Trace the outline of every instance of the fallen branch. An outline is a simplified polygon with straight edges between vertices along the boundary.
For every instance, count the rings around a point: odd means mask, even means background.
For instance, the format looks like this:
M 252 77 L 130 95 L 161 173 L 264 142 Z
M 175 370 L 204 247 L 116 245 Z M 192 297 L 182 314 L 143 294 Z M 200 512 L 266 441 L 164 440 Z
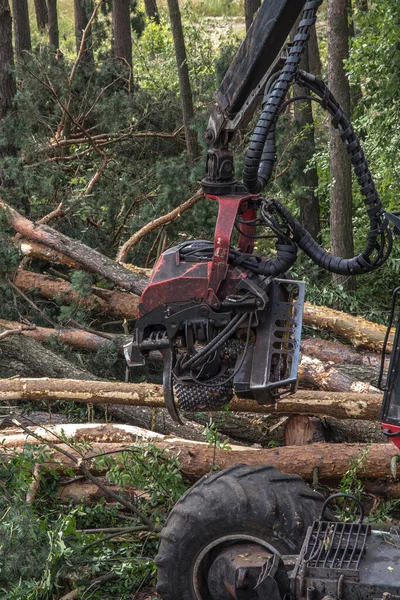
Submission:
M 195 194 L 188 200 L 168 213 L 154 220 L 143 227 L 126 241 L 119 249 L 116 258 L 118 262 L 125 263 L 129 252 L 148 234 L 161 226 L 174 221 L 184 212 L 193 206 L 200 198 L 204 197 L 204 193 L 200 187 Z
M 69 450 L 66 449 L 65 444 L 59 445 L 51 441 L 47 440 L 41 435 L 35 431 L 24 426 L 15 419 L 15 424 L 21 427 L 28 436 L 28 440 L 30 437 L 42 444 L 44 441 L 51 449 L 72 461 L 80 470 L 87 479 L 91 481 L 105 494 L 123 505 L 141 520 L 151 531 L 155 530 L 155 526 L 153 522 L 144 515 L 138 508 L 125 498 L 109 488 L 97 477 L 93 475 L 85 463 L 85 456 L 79 452 L 80 458 L 78 458 L 71 453 L 70 450 L 76 450 L 67 446 Z M 58 440 L 60 440 L 59 436 L 55 434 Z
M 117 404 L 129 406 L 165 407 L 161 385 L 142 383 L 129 383 L 70 379 L 28 378 L 0 379 L 0 402 L 7 402 L 13 400 L 58 400 L 98 404 Z M 274 405 L 259 405 L 254 401 L 235 397 L 230 404 L 231 411 L 260 413 L 276 415 L 295 414 L 303 414 L 319 416 L 332 416 L 339 419 L 352 419 L 379 420 L 382 400 L 382 395 L 377 393 L 368 394 L 312 391 L 301 390 L 292 396 L 281 400 Z

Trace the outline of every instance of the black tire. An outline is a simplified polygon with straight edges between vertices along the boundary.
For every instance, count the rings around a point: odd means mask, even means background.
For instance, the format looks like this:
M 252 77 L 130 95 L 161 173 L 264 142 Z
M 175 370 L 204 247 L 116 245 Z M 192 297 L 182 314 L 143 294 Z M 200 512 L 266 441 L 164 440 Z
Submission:
M 218 540 L 223 544 L 222 538 L 229 535 L 246 536 L 265 546 L 269 545 L 282 554 L 295 554 L 299 552 L 308 528 L 319 515 L 324 499 L 319 493 L 313 491 L 299 476 L 284 474 L 271 466 L 253 467 L 237 465 L 220 472 L 205 476 L 183 495 L 172 510 L 162 531 L 159 549 L 156 559 L 158 570 L 157 590 L 163 600 L 199 600 L 193 585 L 193 573 L 199 569 L 199 558 L 206 549 Z M 200 596 L 201 600 L 209 600 L 211 597 L 203 581 Z M 203 574 L 210 565 L 201 563 Z M 214 555 L 219 551 L 215 545 Z

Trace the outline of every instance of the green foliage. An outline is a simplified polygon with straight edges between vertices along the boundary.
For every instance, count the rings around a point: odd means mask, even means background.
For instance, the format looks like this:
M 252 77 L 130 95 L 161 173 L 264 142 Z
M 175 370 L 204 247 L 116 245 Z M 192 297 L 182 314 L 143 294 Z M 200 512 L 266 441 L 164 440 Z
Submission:
M 152 583 L 155 575 L 154 557 L 157 545 L 157 534 L 148 532 L 118 534 L 118 541 L 102 533 L 90 534 L 83 530 L 136 525 L 120 503 L 109 504 L 103 499 L 96 504 L 64 505 L 60 501 L 56 493 L 63 478 L 49 465 L 49 450 L 43 446 L 26 445 L 23 453 L 7 458 L 3 457 L 0 463 L 0 597 L 5 600 L 51 600 L 77 587 L 83 591 L 90 589 L 91 597 L 98 599 L 128 598 L 133 590 Z M 170 509 L 187 487 L 183 481 L 177 459 L 149 443 L 144 446 L 133 446 L 124 453 L 96 458 L 95 468 L 107 471 L 107 480 L 120 486 L 122 495 L 134 487 L 139 493 L 133 501 L 156 525 L 162 525 Z M 33 505 L 25 504 L 26 494 L 32 482 L 34 467 L 40 465 L 40 486 Z M 113 575 L 99 587 L 90 587 L 96 578 L 107 574 Z M 87 445 L 72 444 L 77 452 L 88 451 Z

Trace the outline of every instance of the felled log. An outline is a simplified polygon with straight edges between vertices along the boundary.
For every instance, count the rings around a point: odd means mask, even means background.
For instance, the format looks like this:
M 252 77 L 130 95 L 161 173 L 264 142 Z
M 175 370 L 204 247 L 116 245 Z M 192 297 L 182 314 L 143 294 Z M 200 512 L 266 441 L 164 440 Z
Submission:
M 61 501 L 66 502 L 71 502 L 74 504 L 79 504 L 83 503 L 92 504 L 97 503 L 103 498 L 108 501 L 110 500 L 103 490 L 93 483 L 84 479 L 63 483 L 58 486 L 57 494 Z M 122 494 L 132 502 L 136 502 L 139 493 L 142 498 L 149 499 L 150 495 L 142 490 L 139 490 L 130 486 L 124 486 L 123 491 L 119 485 L 111 483 L 104 478 L 100 478 L 101 482 L 106 488 L 118 493 Z
M 356 348 L 365 348 L 377 352 L 381 352 L 386 331 L 385 326 L 368 321 L 360 317 L 356 317 L 330 308 L 312 305 L 306 302 L 303 314 L 303 325 L 318 329 L 323 329 L 331 332 L 338 336 L 348 339 Z M 391 336 L 387 348 L 387 352 L 390 353 L 392 348 L 393 336 Z
M 285 424 L 284 431 L 284 446 L 302 446 L 313 443 L 327 441 L 327 429 L 322 420 L 317 417 L 311 417 L 304 415 L 292 415 Z
M 88 269 L 98 273 L 122 288 L 137 294 L 141 294 L 146 284 L 147 279 L 131 271 L 127 268 L 77 240 L 71 238 L 46 225 L 39 225 L 33 223 L 10 206 L 0 198 L 0 209 L 8 224 L 12 227 L 25 238 L 45 245 L 59 252 L 61 252 L 78 263 L 86 265 Z
M 94 375 L 68 361 L 63 357 L 53 352 L 35 340 L 23 335 L 13 335 L 1 340 L 0 349 L 0 367 L 13 372 L 9 374 L 15 375 L 14 366 L 22 370 L 23 374 L 42 377 L 47 375 L 55 378 L 64 377 L 81 380 L 90 379 L 96 379 Z M 0 379 L 0 387 L 6 381 L 13 381 L 9 379 Z M 0 333 L 7 330 L 0 325 Z
M 59 400 L 98 404 L 118 404 L 129 406 L 165 407 L 162 392 L 161 386 L 155 384 L 111 382 L 101 380 L 81 381 L 75 379 L 25 378 L 0 379 L 0 401 L 23 400 Z M 367 394 L 328 392 L 301 390 L 292 396 L 284 398 L 274 405 L 258 405 L 255 401 L 238 398 L 234 398 L 230 404 L 231 411 L 262 413 L 267 414 L 303 414 L 321 416 L 329 415 L 339 419 L 356 419 L 379 420 L 382 398 L 381 394 Z
M 34 289 L 38 291 L 42 297 L 53 300 L 56 297 L 60 298 L 63 304 L 70 304 L 75 303 L 97 314 L 108 314 L 112 316 L 123 317 L 129 319 L 137 317 L 138 297 L 139 296 L 117 290 L 109 290 L 93 286 L 93 294 L 87 297 L 83 297 L 76 293 L 69 282 L 53 276 L 40 274 L 25 270 L 18 270 L 14 280 L 15 285 L 26 293 Z
M 301 343 L 301 352 L 312 358 L 317 358 L 325 363 L 337 365 L 345 364 L 358 365 L 363 365 L 374 368 L 379 369 L 381 360 L 379 355 L 375 353 L 357 351 L 351 346 L 335 341 L 315 337 L 303 339 Z
M 124 343 L 126 336 L 111 335 L 104 337 L 83 330 L 67 328 L 62 328 L 58 329 L 36 326 L 32 329 L 27 329 L 21 332 L 22 335 L 32 338 L 39 342 L 45 342 L 51 339 L 55 339 L 60 342 L 76 348 L 88 350 L 96 350 L 101 346 L 109 346 L 113 343 L 120 345 Z M 6 329 L 17 330 L 22 325 L 17 322 L 0 319 L 0 325 Z
M 361 394 L 370 393 L 379 393 L 378 389 L 369 383 L 368 379 L 372 379 L 377 376 L 376 370 L 372 368 L 359 365 L 337 365 L 324 362 L 318 358 L 309 356 L 302 354 L 298 373 L 300 382 L 309 384 L 321 390 L 328 390 L 334 392 L 357 392 Z M 360 379 L 360 376 L 367 379 L 367 381 Z M 362 373 L 363 370 L 368 372 Z
M 307 481 L 317 478 L 321 481 L 339 480 L 354 462 L 362 459 L 362 465 L 356 475 L 361 479 L 371 479 L 378 478 L 392 481 L 397 474 L 397 461 L 398 451 L 394 444 L 334 444 L 318 443 L 301 446 L 290 446 L 268 449 L 234 446 L 229 450 L 214 447 L 205 443 L 184 440 L 152 433 L 151 441 L 157 448 L 167 450 L 169 456 L 177 456 L 184 475 L 188 478 L 194 480 L 215 469 L 216 465 L 222 469 L 237 464 L 246 464 L 254 466 L 272 465 L 284 472 L 298 474 Z M 101 442 L 92 442 L 90 453 L 86 453 L 87 457 L 104 452 L 122 450 L 126 444 Z M 65 467 L 78 466 L 62 454 L 53 450 L 54 459 Z M 12 446 L 6 442 L 4 452 L 9 448 L 14 451 L 23 448 L 25 434 L 21 434 L 21 443 L 14 437 Z M 135 444 L 149 443 L 148 431 L 142 430 L 145 437 L 136 439 Z M 68 445 L 67 450 L 78 460 L 82 455 Z M 85 464 L 90 465 L 89 459 Z

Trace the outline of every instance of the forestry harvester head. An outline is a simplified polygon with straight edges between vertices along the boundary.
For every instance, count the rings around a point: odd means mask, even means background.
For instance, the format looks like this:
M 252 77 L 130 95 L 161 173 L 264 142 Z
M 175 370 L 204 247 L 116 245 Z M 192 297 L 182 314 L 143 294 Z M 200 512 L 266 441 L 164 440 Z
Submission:
M 322 81 L 298 68 L 321 0 L 272 0 L 263 3 L 216 94 L 216 102 L 209 119 L 206 136 L 211 146 L 206 157 L 206 175 L 202 183 L 205 197 L 218 202 L 219 210 L 213 241 L 192 240 L 170 249 L 161 255 L 140 301 L 138 318 L 133 339 L 125 348 L 128 365 L 143 365 L 152 350 L 160 352 L 164 362 L 163 380 L 165 401 L 172 417 L 179 420 L 175 397 L 180 408 L 188 410 L 215 409 L 229 402 L 234 392 L 262 403 L 274 403 L 284 394 L 295 392 L 304 296 L 304 283 L 290 279 L 288 273 L 296 260 L 299 247 L 322 269 L 346 276 L 365 274 L 380 267 L 391 253 L 392 237 L 388 215 L 383 208 L 357 136 L 333 94 Z M 276 130 L 278 119 L 288 103 L 305 98 L 288 97 L 289 88 L 295 83 L 308 90 L 308 98 L 318 103 L 329 113 L 332 125 L 338 130 L 354 169 L 367 210 L 370 225 L 365 250 L 353 259 L 336 258 L 323 249 L 280 201 L 260 194 L 271 178 L 276 158 Z M 245 158 L 242 184 L 234 178 L 233 156 L 229 144 L 235 132 L 248 121 L 262 98 L 262 110 Z M 258 237 L 275 238 L 275 254 L 269 258 L 262 258 L 253 251 Z M 284 46 L 287 36 L 303 9 L 297 33 L 292 43 Z M 231 244 L 235 229 L 238 240 L 236 248 Z

